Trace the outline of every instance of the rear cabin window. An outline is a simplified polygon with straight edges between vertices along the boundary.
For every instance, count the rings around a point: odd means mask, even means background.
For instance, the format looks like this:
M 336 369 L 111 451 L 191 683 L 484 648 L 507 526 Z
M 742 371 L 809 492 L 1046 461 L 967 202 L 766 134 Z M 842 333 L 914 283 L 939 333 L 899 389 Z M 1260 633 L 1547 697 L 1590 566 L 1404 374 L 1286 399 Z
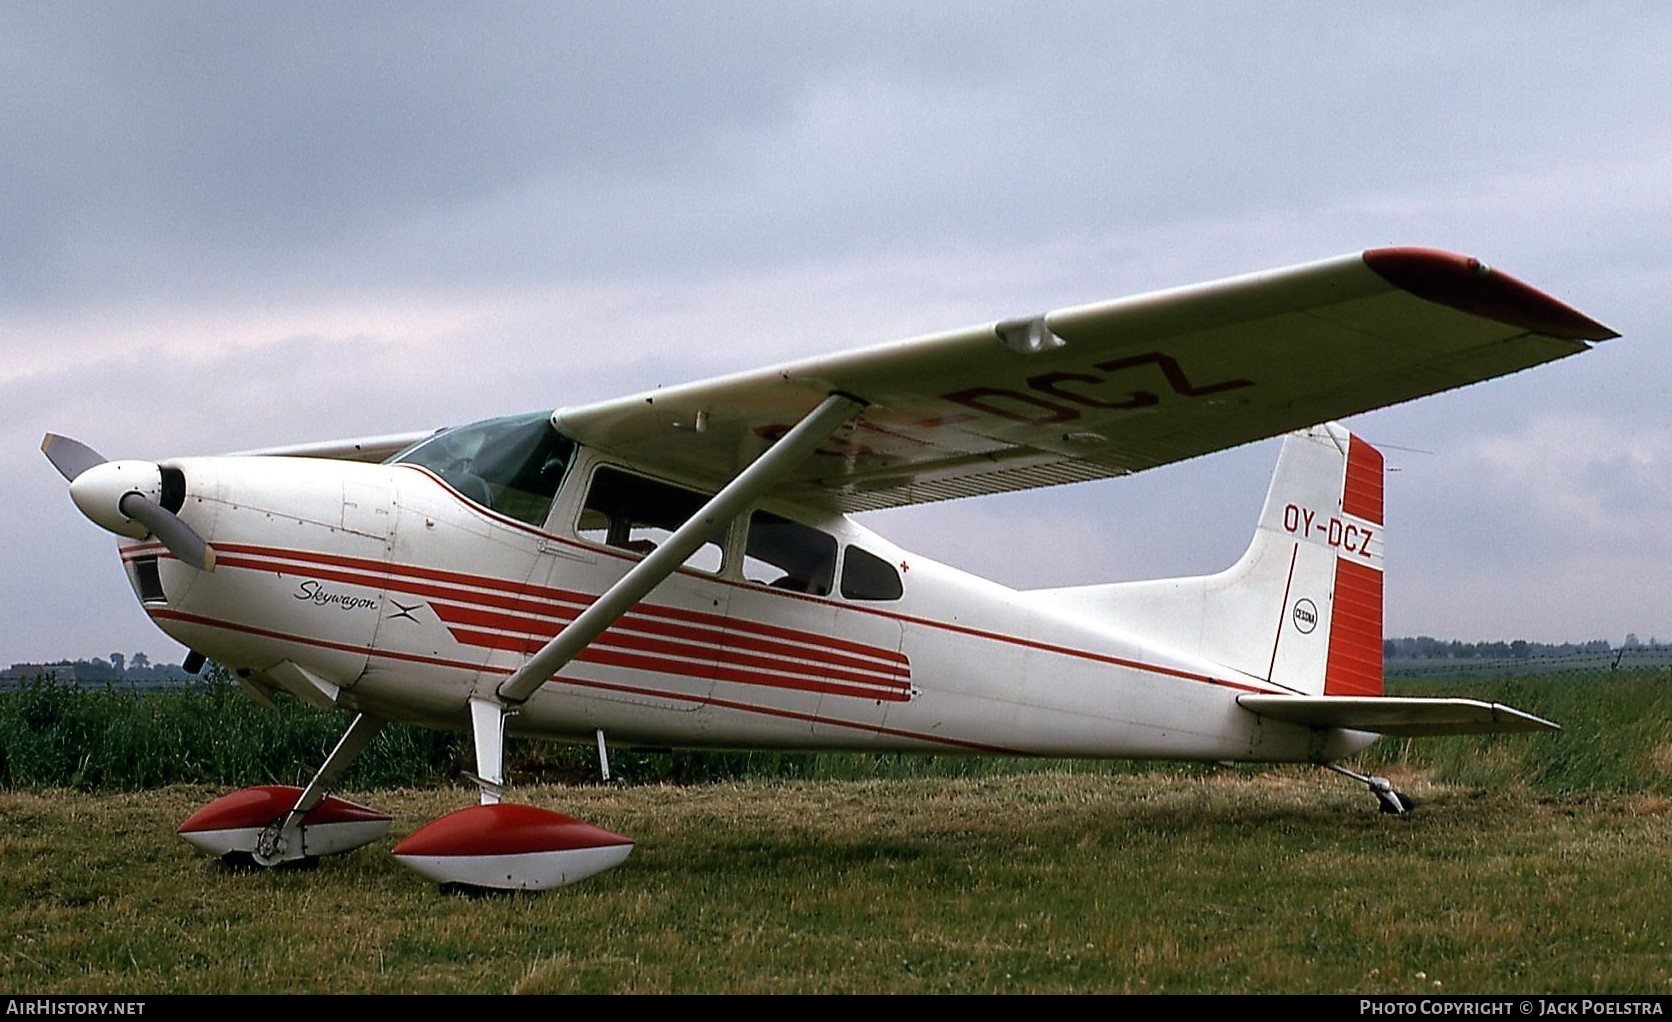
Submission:
M 840 589 L 843 597 L 854 600 L 881 601 L 897 600 L 903 595 L 903 588 L 900 575 L 893 565 L 877 556 L 857 547 L 849 546 L 844 553 Z
M 589 541 L 643 555 L 651 552 L 703 507 L 710 497 L 700 493 L 602 466 L 594 474 L 577 528 L 580 537 Z M 726 529 L 722 524 L 707 542 L 684 561 L 685 566 L 708 572 L 719 572 L 723 562 L 722 545 Z
M 814 595 L 827 595 L 831 592 L 835 571 L 837 544 L 834 537 L 822 531 L 765 511 L 756 511 L 751 515 L 743 569 L 744 577 L 750 581 L 789 591 Z

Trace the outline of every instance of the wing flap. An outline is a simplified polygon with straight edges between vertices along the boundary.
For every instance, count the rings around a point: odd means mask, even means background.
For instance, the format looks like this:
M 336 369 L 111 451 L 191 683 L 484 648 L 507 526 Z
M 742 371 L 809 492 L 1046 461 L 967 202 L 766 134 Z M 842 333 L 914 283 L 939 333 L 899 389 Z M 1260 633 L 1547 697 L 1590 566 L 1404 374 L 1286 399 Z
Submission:
M 783 498 L 840 511 L 857 511 L 1127 474 L 1464 385 L 1582 351 L 1614 333 L 1516 280 L 1446 252 L 1383 250 L 889 344 L 558 411 L 555 422 L 580 442 L 701 485 L 722 484 L 830 392 L 848 394 L 866 403 L 866 411 L 822 447 L 775 491 Z
M 1400 737 L 1411 737 L 1561 730 L 1555 723 L 1503 704 L 1460 698 L 1430 698 L 1301 696 L 1242 694 L 1237 703 L 1251 712 L 1273 719 L 1313 727 L 1350 729 Z

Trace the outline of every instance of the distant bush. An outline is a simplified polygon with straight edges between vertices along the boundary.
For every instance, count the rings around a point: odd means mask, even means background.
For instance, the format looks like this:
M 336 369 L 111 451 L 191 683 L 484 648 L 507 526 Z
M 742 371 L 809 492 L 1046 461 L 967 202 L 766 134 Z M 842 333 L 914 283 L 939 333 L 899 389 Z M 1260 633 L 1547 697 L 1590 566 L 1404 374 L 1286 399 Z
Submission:
M 345 712 L 324 712 L 287 699 L 270 711 L 249 700 L 224 673 L 212 668 L 204 683 L 143 694 L 114 687 L 79 688 L 41 679 L 0 697 L 0 786 L 13 788 L 58 786 L 90 790 L 132 790 L 186 782 L 222 784 L 305 783 L 308 769 L 322 762 L 353 718 Z M 459 736 L 390 724 L 353 765 L 355 784 L 372 787 L 429 783 L 449 775 L 458 754 Z
M 0 696 L 0 788 L 68 787 L 91 791 L 137 790 L 179 783 L 243 786 L 266 783 L 305 784 L 350 724 L 352 713 L 317 709 L 282 695 L 273 710 L 250 701 L 226 671 L 211 664 L 202 681 L 176 688 L 141 693 L 118 685 L 78 687 L 42 679 Z M 1155 769 L 1155 764 L 1114 761 L 1078 761 L 939 755 L 637 749 L 610 747 L 612 778 L 627 783 L 699 784 L 750 778 L 813 779 L 986 776 L 1026 770 L 1063 769 L 1124 773 Z M 395 722 L 386 725 L 345 774 L 342 785 L 361 789 L 434 785 L 476 769 L 470 738 L 462 732 L 441 732 Z M 506 770 L 511 783 L 598 783 L 601 778 L 595 745 L 532 741 L 513 736 L 506 743 Z

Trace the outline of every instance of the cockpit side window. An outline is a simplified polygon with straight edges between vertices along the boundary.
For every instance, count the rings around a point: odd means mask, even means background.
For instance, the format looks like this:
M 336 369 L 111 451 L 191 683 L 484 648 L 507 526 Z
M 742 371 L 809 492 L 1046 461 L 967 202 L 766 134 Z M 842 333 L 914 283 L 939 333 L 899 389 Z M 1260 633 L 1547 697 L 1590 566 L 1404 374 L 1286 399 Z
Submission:
M 822 531 L 765 511 L 756 511 L 751 515 L 743 571 L 747 580 L 790 591 L 825 596 L 830 593 L 835 572 L 837 543 L 834 537 Z
M 444 432 L 396 455 L 390 462 L 420 465 L 434 472 L 456 491 L 476 504 L 537 527 L 543 525 L 574 454 L 575 444 L 552 427 L 549 413 L 541 412 L 486 421 Z
M 640 554 L 649 554 L 706 504 L 709 498 L 703 494 L 605 466 L 595 472 L 577 528 L 580 538 Z M 721 569 L 726 528 L 723 524 L 711 538 L 685 561 L 685 566 L 712 573 Z

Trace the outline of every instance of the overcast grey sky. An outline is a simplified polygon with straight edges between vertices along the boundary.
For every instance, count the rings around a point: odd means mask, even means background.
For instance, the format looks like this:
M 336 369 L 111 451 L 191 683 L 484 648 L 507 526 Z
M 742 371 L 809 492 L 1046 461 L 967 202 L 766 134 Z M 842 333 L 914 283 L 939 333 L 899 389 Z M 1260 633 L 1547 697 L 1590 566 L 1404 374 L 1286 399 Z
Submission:
M 112 538 L 81 517 L 37 445 L 46 430 L 71 434 L 113 457 L 155 458 L 427 427 L 590 400 L 796 357 L 1390 244 L 1434 245 L 1473 254 L 1560 297 L 1626 335 L 1576 359 L 1349 422 L 1389 455 L 1388 632 L 1466 639 L 1672 637 L 1672 417 L 1665 336 L 1672 321 L 1672 8 L 1652 3 L 621 3 L 449 4 L 10 3 L 0 5 L 0 443 L 9 516 L 0 601 L 0 662 L 140 650 L 171 660 L 181 651 L 148 624 L 124 582 Z M 904 545 L 1014 585 L 1053 585 L 1218 570 L 1245 545 L 1275 457 L 1269 443 L 1125 480 L 876 514 L 865 522 Z

